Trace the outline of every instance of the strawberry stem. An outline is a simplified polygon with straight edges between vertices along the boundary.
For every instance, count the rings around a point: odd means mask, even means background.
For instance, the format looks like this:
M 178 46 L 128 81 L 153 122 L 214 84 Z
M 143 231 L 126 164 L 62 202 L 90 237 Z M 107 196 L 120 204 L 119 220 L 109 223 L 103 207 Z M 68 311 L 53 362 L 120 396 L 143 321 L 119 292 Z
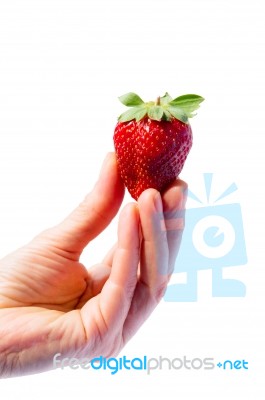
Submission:
M 160 101 L 160 95 L 156 100 L 155 104 L 156 106 L 160 106 L 161 102 Z

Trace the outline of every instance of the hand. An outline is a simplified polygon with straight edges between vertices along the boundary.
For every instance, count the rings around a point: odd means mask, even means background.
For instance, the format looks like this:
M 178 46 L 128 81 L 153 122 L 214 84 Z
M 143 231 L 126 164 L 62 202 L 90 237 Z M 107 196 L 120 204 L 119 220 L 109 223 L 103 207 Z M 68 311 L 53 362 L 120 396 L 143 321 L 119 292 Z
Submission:
M 0 376 L 6 377 L 39 372 L 53 368 L 53 358 L 56 353 L 61 353 L 61 357 L 90 358 L 115 356 L 144 322 L 162 298 L 174 266 L 175 259 L 182 232 L 182 227 L 167 230 L 167 223 L 173 220 L 176 213 L 184 206 L 186 184 L 179 180 L 174 182 L 161 197 L 158 191 L 149 189 L 142 193 L 137 203 L 127 204 L 120 213 L 117 244 L 109 251 L 100 264 L 87 269 L 80 261 L 82 250 L 107 227 L 120 208 L 124 194 L 124 188 L 118 174 L 115 154 L 109 153 L 105 161 L 99 179 L 93 190 L 75 210 L 60 224 L 41 233 L 28 244 L 9 255 L 0 261 Z M 171 219 L 164 221 L 164 215 L 169 215 Z

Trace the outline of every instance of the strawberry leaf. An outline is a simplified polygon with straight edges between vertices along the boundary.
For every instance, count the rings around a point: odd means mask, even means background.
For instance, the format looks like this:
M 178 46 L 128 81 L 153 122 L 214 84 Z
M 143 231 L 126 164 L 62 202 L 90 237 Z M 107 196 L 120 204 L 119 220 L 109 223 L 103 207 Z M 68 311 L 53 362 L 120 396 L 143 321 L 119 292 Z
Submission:
M 144 118 L 146 116 L 147 112 L 147 108 L 145 107 L 143 107 L 141 111 L 140 109 L 136 114 L 135 118 L 137 122 Z
M 119 97 L 120 102 L 126 106 L 131 107 L 137 106 L 145 103 L 144 102 L 137 94 L 136 94 L 131 92 L 126 94 L 125 94 Z
M 141 105 L 143 106 L 137 106 L 132 108 L 128 110 L 122 114 L 120 116 L 118 119 L 119 122 L 126 122 L 136 119 L 136 121 L 140 121 L 147 113 L 147 108 L 145 104 Z
M 139 121 L 147 116 L 152 120 L 161 121 L 171 121 L 173 117 L 184 123 L 188 123 L 188 119 L 194 116 L 193 112 L 199 108 L 201 102 L 204 101 L 204 98 L 195 94 L 189 94 L 180 96 L 172 100 L 172 97 L 166 92 L 163 97 L 158 97 L 155 102 L 144 102 L 137 94 L 130 92 L 119 97 L 119 100 L 126 106 L 131 108 L 119 116 L 118 120 L 121 122 L 127 122 L 133 120 Z
M 168 106 L 167 111 L 175 118 L 185 123 L 187 123 L 188 119 L 188 117 L 184 111 L 182 110 L 184 109 L 174 106 Z
M 149 108 L 148 113 L 148 117 L 153 120 L 160 121 L 162 119 L 163 115 L 163 108 L 159 106 L 153 106 Z
M 176 106 L 182 109 L 184 113 L 185 113 L 187 117 L 192 117 L 194 116 L 193 111 L 197 110 L 199 107 L 201 102 L 204 101 L 204 98 L 200 96 L 193 94 L 189 94 L 181 96 L 180 96 L 169 102 L 169 105 L 174 107 Z
M 167 105 L 171 100 L 172 102 L 172 97 L 166 92 L 164 96 L 162 97 L 160 97 L 160 101 L 161 105 Z
M 163 115 L 162 120 L 169 121 L 171 121 L 172 118 L 170 113 L 168 113 L 170 112 L 164 109 L 163 111 Z

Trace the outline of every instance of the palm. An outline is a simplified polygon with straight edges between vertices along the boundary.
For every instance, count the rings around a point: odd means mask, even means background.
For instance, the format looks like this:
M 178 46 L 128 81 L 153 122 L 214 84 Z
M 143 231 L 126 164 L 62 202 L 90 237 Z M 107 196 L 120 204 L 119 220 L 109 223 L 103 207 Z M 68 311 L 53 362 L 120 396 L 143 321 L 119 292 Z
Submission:
M 34 243 L 34 246 L 30 245 L 5 258 L 2 263 L 6 267 L 1 271 L 3 272 L 8 292 L 3 288 L 0 297 L 0 303 L 6 307 L 38 306 L 66 312 L 77 307 L 80 299 L 86 289 L 89 276 L 85 267 L 77 260 L 72 260 L 66 257 L 60 255 L 49 246 L 45 247 Z
M 70 347 L 75 345 L 75 341 L 79 341 L 80 355 L 87 351 L 86 335 L 94 343 L 98 334 L 103 337 L 107 333 L 104 320 L 101 316 L 99 294 L 110 273 L 110 265 L 102 263 L 88 270 L 70 253 L 60 251 L 52 246 L 47 244 L 42 235 L 33 242 L 2 260 L 0 276 L 0 281 L 5 282 L 0 295 L 0 326 L 12 325 L 13 331 L 20 337 L 26 336 L 28 341 L 33 341 L 37 336 L 45 335 L 47 328 L 52 325 L 56 328 L 54 332 L 55 343 L 58 335 L 57 331 L 62 324 L 66 327 L 77 327 L 77 335 L 73 338 L 73 329 L 66 329 L 60 342 L 60 346 L 66 354 L 71 353 Z M 123 332 L 115 341 L 115 345 L 108 354 L 119 351 L 121 344 L 120 338 Z M 56 352 L 56 346 L 50 349 L 51 358 Z M 98 350 L 102 354 L 105 350 L 101 343 Z M 82 307 L 86 312 L 86 316 L 82 317 Z M 86 334 L 84 337 L 84 325 L 86 320 Z M 33 367 L 39 369 L 38 362 Z M 90 349 L 89 354 L 95 353 Z M 111 254 L 107 259 L 112 258 Z

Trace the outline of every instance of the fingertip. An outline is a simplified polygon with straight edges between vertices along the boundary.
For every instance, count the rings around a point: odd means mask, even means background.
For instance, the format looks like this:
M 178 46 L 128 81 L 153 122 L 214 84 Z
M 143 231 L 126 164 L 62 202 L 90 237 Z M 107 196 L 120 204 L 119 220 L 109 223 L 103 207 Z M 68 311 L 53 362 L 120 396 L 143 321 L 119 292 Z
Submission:
M 188 192 L 188 184 L 187 182 L 180 179 L 177 179 L 177 183 L 176 181 L 177 186 L 179 189 L 180 191 L 181 189 L 183 199 L 185 202 L 186 203 Z
M 116 156 L 114 152 L 108 152 L 103 162 L 100 172 L 98 180 L 95 185 L 94 189 L 99 198 L 101 198 L 105 192 L 105 196 L 108 200 L 112 198 L 112 203 L 120 205 L 122 201 L 124 196 L 125 188 L 120 176 L 117 163 Z
M 172 182 L 166 189 L 163 194 L 165 194 L 172 189 L 179 190 L 184 194 L 186 193 L 188 189 L 188 185 L 185 181 L 178 178 Z
M 103 161 L 100 173 L 100 175 L 102 171 L 103 172 L 109 162 L 113 161 L 114 156 L 113 158 L 114 153 L 112 152 L 108 152 L 105 157 Z
M 139 215 L 137 203 L 131 202 L 125 205 L 121 211 L 120 215 L 120 219 L 126 219 L 131 217 L 131 216 L 136 218 L 137 220 L 139 217 Z
M 119 223 L 118 235 L 120 239 L 122 239 L 123 242 L 127 240 L 128 237 L 130 241 L 131 239 L 135 237 L 139 238 L 139 226 L 140 220 L 138 207 L 136 203 L 131 202 L 125 205 L 120 214 Z
M 59 224 L 61 233 L 65 238 L 65 245 L 69 251 L 76 251 L 81 253 L 85 246 L 103 230 L 104 230 L 116 215 L 123 201 L 125 188 L 122 182 L 118 171 L 116 157 L 113 152 L 108 152 L 103 162 L 98 179 L 92 190 L 68 217 Z
M 166 189 L 162 196 L 163 206 L 165 212 L 169 211 L 173 211 L 183 209 L 185 208 L 186 200 L 187 200 L 188 186 L 186 182 L 180 179 L 177 179 Z
M 145 210 L 148 206 L 148 209 L 152 208 L 154 212 L 159 212 L 160 214 L 163 210 L 162 201 L 160 193 L 157 189 L 149 188 L 144 191 L 141 194 L 138 199 L 138 202 L 139 208 Z

